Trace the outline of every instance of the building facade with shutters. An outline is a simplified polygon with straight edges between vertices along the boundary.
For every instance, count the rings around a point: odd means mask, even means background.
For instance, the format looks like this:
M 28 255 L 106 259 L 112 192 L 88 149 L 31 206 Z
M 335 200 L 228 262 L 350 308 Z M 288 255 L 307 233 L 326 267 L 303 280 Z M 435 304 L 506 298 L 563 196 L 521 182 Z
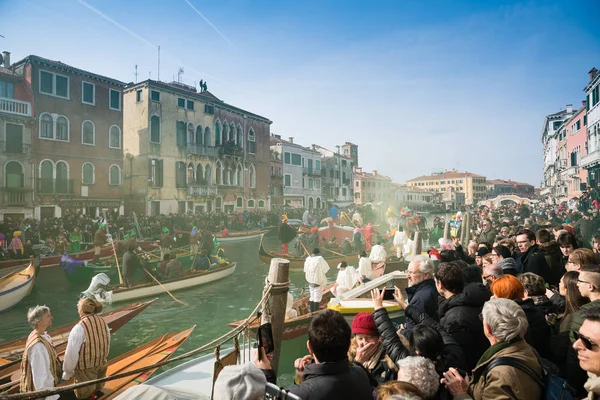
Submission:
M 124 158 L 124 191 L 127 208 L 143 214 L 152 215 L 179 213 L 214 212 L 228 212 L 269 208 L 269 132 L 271 121 L 265 118 L 225 103 L 206 91 L 198 92 L 195 87 L 175 82 L 168 83 L 148 80 L 127 87 L 124 92 L 125 121 Z
M 326 200 L 327 208 L 334 204 L 345 206 L 354 202 L 353 177 L 354 160 L 348 155 L 341 154 L 339 145 L 336 153 L 318 145 L 312 147 L 321 153 L 322 173 L 322 188 L 323 196 Z
M 453 169 L 449 171 L 439 172 L 433 174 L 412 179 L 405 182 L 409 186 L 414 186 L 432 192 L 437 192 L 442 194 L 442 200 L 454 202 L 456 206 L 462 204 L 472 205 L 487 197 L 487 192 L 486 177 L 468 172 L 461 172 Z M 452 195 L 449 199 L 443 194 L 447 192 L 455 193 L 462 193 L 465 200 L 461 203 L 460 199 L 463 196 L 458 196 L 456 201 L 451 199 L 456 196 Z
M 32 156 L 34 187 L 34 217 L 39 218 L 61 216 L 64 209 L 99 216 L 102 210 L 123 213 L 122 190 L 122 170 L 123 158 L 122 147 L 123 117 L 122 96 L 123 82 L 87 71 L 59 62 L 32 55 L 12 65 L 12 71 L 23 78 L 30 86 L 33 96 L 34 123 L 32 129 Z
M 34 187 L 33 160 L 31 152 L 31 146 L 33 122 L 33 98 L 30 85 L 23 77 L 10 71 L 10 53 L 4 52 L 5 67 L 0 67 L 0 163 L 1 169 L 0 214 L 0 220 L 12 219 L 13 221 L 24 217 L 29 218 L 33 217 L 33 191 Z
M 377 205 L 381 203 L 385 205 L 392 204 L 395 200 L 392 196 L 390 188 L 391 188 L 391 180 L 389 177 L 380 174 L 375 170 L 371 173 L 363 171 L 362 167 L 355 167 L 353 172 L 354 188 L 354 203 L 358 205 L 363 205 L 370 203 Z

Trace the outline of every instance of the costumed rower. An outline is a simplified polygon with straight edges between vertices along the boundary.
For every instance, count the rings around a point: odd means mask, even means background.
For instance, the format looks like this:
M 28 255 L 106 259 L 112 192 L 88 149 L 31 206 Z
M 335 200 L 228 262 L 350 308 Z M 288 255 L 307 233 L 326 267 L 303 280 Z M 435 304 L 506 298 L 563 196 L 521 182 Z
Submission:
M 193 260 L 196 256 L 198 252 L 199 246 L 198 248 L 198 244 L 200 233 L 200 232 L 197 227 L 198 226 L 193 226 L 192 230 L 191 230 L 189 239 L 190 249 L 190 260 Z
M 363 283 L 361 278 L 357 270 L 353 267 L 349 267 L 345 261 L 343 261 L 338 264 L 337 269 L 339 270 L 336 281 L 331 291 L 336 297 L 350 290 L 356 286 L 357 282 Z
M 160 243 L 161 259 L 163 259 L 165 254 L 170 254 L 172 245 L 174 244 L 173 238 L 170 234 L 170 230 L 166 227 L 163 227 L 162 230 L 163 233 L 160 239 Z
M 100 261 L 100 256 L 102 247 L 106 242 L 107 237 L 106 232 L 106 222 L 100 222 L 98 230 L 94 233 L 94 262 L 97 263 Z
M 54 388 L 58 383 L 62 373 L 61 366 L 50 336 L 45 330 L 52 325 L 52 316 L 48 307 L 39 305 L 28 310 L 27 317 L 28 323 L 34 328 L 28 337 L 21 362 L 20 393 Z M 59 395 L 53 395 L 45 398 L 47 400 L 55 400 L 59 398 Z
M 134 282 L 135 275 L 137 270 L 143 268 L 137 256 L 134 252 L 136 248 L 135 244 L 128 242 L 129 244 L 126 252 L 123 256 L 123 276 L 125 283 L 128 288 L 133 286 Z
M 317 311 L 321 302 L 323 293 L 323 289 L 327 282 L 326 279 L 326 274 L 329 270 L 329 266 L 325 260 L 320 254 L 320 250 L 316 247 L 310 256 L 305 260 L 304 267 L 305 278 L 309 284 L 310 300 L 310 311 L 313 312 Z
M 407 243 L 408 239 L 402 227 L 398 224 L 398 227 L 394 235 L 393 240 L 393 244 L 396 248 L 396 255 L 398 259 L 402 258 L 403 248 L 404 250 L 404 245 Z
M 69 248 L 69 253 L 77 253 L 81 251 L 81 243 L 83 239 L 82 235 L 78 227 L 74 227 L 72 232 L 70 233 L 69 238 L 70 245 Z
M 288 219 L 287 215 L 283 214 L 282 217 L 282 222 L 279 228 L 278 236 L 281 243 L 281 251 L 282 255 L 288 255 L 288 247 L 289 243 L 296 237 L 296 232 L 293 228 L 288 225 Z
M 372 238 L 374 231 L 374 227 L 373 229 L 372 223 L 369 222 L 363 231 L 363 237 L 364 235 L 366 249 L 367 251 L 371 250 L 372 242 Z
M 377 276 L 380 276 L 385 271 L 381 270 L 385 268 L 385 263 L 387 259 L 387 254 L 385 249 L 381 242 L 377 242 L 377 244 L 373 246 L 370 253 L 369 258 L 372 264 L 372 266 L 375 265 L 375 268 L 372 267 L 372 272 L 377 271 Z
M 8 248 L 11 253 L 12 258 L 22 258 L 22 256 L 24 252 L 24 250 L 22 242 L 20 238 L 21 234 L 21 231 L 16 231 L 13 233 L 13 237 L 10 243 Z
M 107 360 L 110 344 L 110 332 L 108 326 L 102 318 L 97 315 L 102 309 L 102 304 L 95 300 L 84 298 L 77 303 L 80 322 L 74 326 L 69 335 L 63 366 L 63 380 L 74 378 L 75 383 L 93 380 L 105 377 L 108 365 Z M 98 383 L 77 389 L 75 389 L 75 394 L 78 399 L 85 399 L 104 387 L 104 383 Z

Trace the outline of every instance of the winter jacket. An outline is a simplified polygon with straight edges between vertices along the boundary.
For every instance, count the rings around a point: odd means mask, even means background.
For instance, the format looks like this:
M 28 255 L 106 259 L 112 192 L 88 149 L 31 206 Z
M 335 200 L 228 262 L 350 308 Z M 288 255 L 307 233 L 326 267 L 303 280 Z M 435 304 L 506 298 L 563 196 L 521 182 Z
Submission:
M 288 391 L 304 400 L 330 400 L 336 398 L 352 400 L 373 400 L 373 390 L 370 384 L 367 373 L 361 366 L 351 365 L 347 359 L 335 362 L 315 363 L 306 365 L 304 369 L 304 381 L 300 384 L 289 387 Z
M 489 346 L 489 342 L 485 336 L 483 330 L 483 326 L 479 316 L 482 310 L 484 303 L 490 299 L 491 294 L 487 287 L 480 283 L 469 283 L 464 288 L 462 293 L 458 293 L 447 299 L 440 301 L 438 310 L 440 318 L 440 324 L 455 340 L 463 350 L 468 371 L 472 370 L 483 353 Z
M 475 264 L 475 259 L 464 252 L 464 248 L 460 245 L 456 247 L 456 252 L 461 260 L 465 261 L 466 263 L 470 265 Z
M 549 343 L 550 339 L 550 328 L 546 321 L 544 312 L 540 309 L 536 307 L 532 299 L 527 299 L 523 300 L 514 300 L 524 311 L 528 321 L 529 326 L 525 335 L 525 340 L 544 358 L 548 358 L 550 355 Z
M 516 267 L 516 263 L 514 259 L 509 257 L 498 261 L 497 265 L 499 265 L 502 269 L 504 274 L 509 274 L 515 276 L 517 276 L 518 273 Z
M 477 243 L 487 242 L 492 244 L 494 243 L 497 236 L 497 232 L 493 229 L 491 229 L 486 231 L 482 231 L 478 237 L 477 238 Z
M 420 310 L 422 310 L 435 320 L 438 321 L 438 293 L 433 279 L 427 279 L 413 286 L 406 288 L 408 304 L 413 306 Z M 409 337 L 412 330 L 416 324 L 411 318 L 407 316 L 405 327 L 402 331 L 403 336 Z
M 552 279 L 551 271 L 546 261 L 544 251 L 537 246 L 539 245 L 532 245 L 527 251 L 527 252 L 521 255 L 522 273 L 530 272 L 538 275 L 544 278 L 545 282 L 550 282 L 554 279 Z
M 468 389 L 468 394 L 455 395 L 455 399 L 476 399 L 474 400 L 493 399 L 536 400 L 542 398 L 542 387 L 531 377 L 526 373 L 514 367 L 506 365 L 499 365 L 491 369 L 485 375 L 484 373 L 487 365 L 493 360 L 500 357 L 513 357 L 523 362 L 541 376 L 542 370 L 537 357 L 532 347 L 523 340 L 518 341 L 492 355 L 489 359 L 476 366 L 473 372 L 473 379 Z
M 545 279 L 547 283 L 551 286 L 557 287 L 562 276 L 565 272 L 565 263 L 563 259 L 563 255 L 557 242 L 553 241 L 540 248 L 543 252 L 547 264 L 550 269 L 550 280 Z

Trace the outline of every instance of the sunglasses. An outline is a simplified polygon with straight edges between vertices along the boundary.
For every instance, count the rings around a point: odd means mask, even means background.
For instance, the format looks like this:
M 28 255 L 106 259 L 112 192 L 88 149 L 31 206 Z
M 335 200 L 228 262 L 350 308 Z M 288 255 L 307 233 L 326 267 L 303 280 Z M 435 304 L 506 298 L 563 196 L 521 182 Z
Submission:
M 592 350 L 593 346 L 598 346 L 598 344 L 594 342 L 590 339 L 585 336 L 574 330 L 572 333 L 575 339 L 575 341 L 580 340 L 585 348 L 588 350 Z

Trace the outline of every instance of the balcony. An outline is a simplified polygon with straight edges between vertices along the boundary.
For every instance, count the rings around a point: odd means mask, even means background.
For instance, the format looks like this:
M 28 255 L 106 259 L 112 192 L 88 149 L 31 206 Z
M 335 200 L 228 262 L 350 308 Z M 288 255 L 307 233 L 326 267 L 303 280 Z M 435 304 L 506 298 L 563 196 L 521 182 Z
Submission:
M 32 207 L 32 188 L 23 188 L 3 187 L 1 191 L 0 203 L 4 206 Z
M 31 103 L 23 101 L 1 97 L 0 98 L 0 112 L 5 113 L 26 117 L 32 117 L 31 107 Z
M 37 193 L 42 194 L 74 194 L 74 179 L 50 179 L 38 178 L 36 188 Z
M 217 194 L 217 188 L 209 187 L 203 186 L 205 187 L 197 186 L 188 186 L 187 191 L 187 195 L 190 196 L 195 197 L 199 197 L 216 196 Z
M 218 148 L 199 145 L 191 144 L 187 144 L 185 149 L 186 153 L 186 156 L 195 155 L 202 156 L 215 157 L 219 157 L 219 152 Z
M 20 142 L 12 142 L 0 141 L 0 152 L 4 152 L 12 154 L 26 154 L 30 152 L 31 145 Z
M 580 162 L 582 168 L 588 169 L 598 164 L 600 164 L 600 150 L 597 150 L 583 157 L 582 156 L 581 163 Z
M 244 155 L 243 149 L 242 148 L 237 146 L 238 145 L 231 145 L 227 144 L 229 145 L 224 145 L 218 148 L 219 154 L 220 155 L 227 155 L 236 156 L 240 157 Z
M 322 176 L 322 169 L 306 168 L 307 167 L 303 168 L 303 172 L 305 175 L 314 176 L 318 176 L 318 177 Z
M 284 195 L 287 196 L 292 196 L 297 195 L 301 196 L 305 194 L 305 193 L 309 190 L 304 188 L 298 187 L 284 187 Z
M 571 177 L 579 177 L 580 166 L 571 166 L 570 167 L 566 169 L 566 174 Z

